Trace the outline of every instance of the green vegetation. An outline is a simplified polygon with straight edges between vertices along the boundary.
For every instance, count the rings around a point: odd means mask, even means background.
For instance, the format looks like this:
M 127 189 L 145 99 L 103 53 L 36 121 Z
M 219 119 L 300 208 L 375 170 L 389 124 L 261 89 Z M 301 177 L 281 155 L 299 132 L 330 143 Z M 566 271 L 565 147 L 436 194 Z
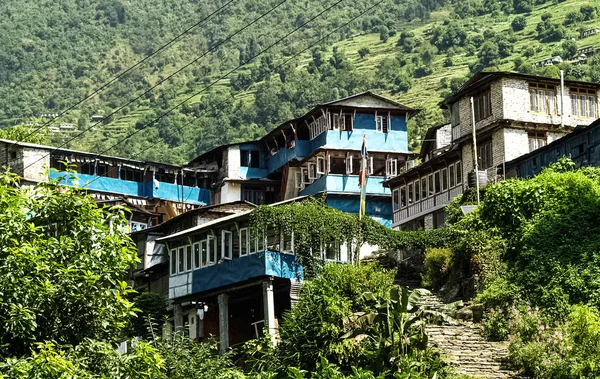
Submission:
M 549 1 L 513 0 L 491 1 L 388 1 L 286 64 L 282 63 L 372 4 L 366 2 L 341 5 L 209 89 L 203 90 L 227 71 L 253 57 L 285 33 L 300 25 L 325 7 L 325 3 L 312 0 L 300 7 L 286 3 L 215 51 L 163 83 L 166 77 L 276 4 L 249 2 L 229 5 L 216 17 L 194 31 L 55 123 L 71 122 L 80 130 L 92 129 L 74 142 L 71 147 L 147 159 L 180 163 L 219 144 L 257 138 L 280 123 L 303 113 L 314 104 L 369 89 L 384 93 L 410 106 L 426 109 L 410 123 L 410 149 L 417 149 L 427 127 L 443 121 L 446 117 L 436 104 L 455 88 L 443 84 L 462 82 L 473 72 L 485 68 L 534 72 L 531 63 L 563 51 L 563 39 L 577 38 L 581 29 L 598 27 L 598 11 L 585 0 Z M 4 127 L 27 121 L 47 122 L 41 115 L 63 111 L 94 89 L 168 41 L 186 28 L 218 8 L 218 2 L 200 3 L 189 0 L 178 0 L 167 5 L 157 0 L 82 2 L 68 0 L 61 3 L 49 2 L 41 9 L 19 0 L 10 0 L 0 4 L 2 33 L 0 47 L 0 121 Z M 599 80 L 600 62 L 595 57 L 582 67 L 567 63 L 542 69 L 541 74 L 557 76 L 560 68 L 565 69 L 568 78 Z M 95 127 L 89 120 L 92 115 L 107 115 L 159 82 L 158 88 Z M 194 93 L 204 91 L 150 127 L 145 125 Z M 600 45 L 600 34 L 576 41 L 578 47 Z M 59 144 L 74 136 L 71 132 L 51 133 L 52 143 Z M 143 132 L 109 150 L 119 138 L 143 128 Z M 573 43 L 566 50 L 572 54 Z
M 448 207 L 450 228 L 457 238 L 447 245 L 452 251 L 449 274 L 436 269 L 433 263 L 443 259 L 429 253 L 430 269 L 426 272 L 429 282 L 448 279 L 445 284 L 450 287 L 460 285 L 464 294 L 476 294 L 475 301 L 484 305 L 488 311 L 484 318 L 485 333 L 491 340 L 510 340 L 510 358 L 524 373 L 539 378 L 597 377 L 600 373 L 598 362 L 599 345 L 597 334 L 600 323 L 599 309 L 600 271 L 600 231 L 597 223 L 600 197 L 600 169 L 590 167 L 577 169 L 571 160 L 564 158 L 531 179 L 511 179 L 486 187 L 480 207 L 465 216 L 456 212 L 459 205 L 472 202 L 474 194 L 467 192 Z

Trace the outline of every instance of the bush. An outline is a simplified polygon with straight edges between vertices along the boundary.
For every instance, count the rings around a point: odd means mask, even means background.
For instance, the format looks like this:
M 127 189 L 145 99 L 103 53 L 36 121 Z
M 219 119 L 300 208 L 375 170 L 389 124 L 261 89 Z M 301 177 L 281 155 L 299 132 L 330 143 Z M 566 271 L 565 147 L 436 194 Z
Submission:
M 361 47 L 358 51 L 360 58 L 363 58 L 370 53 L 370 49 L 367 47 Z
M 427 250 L 425 254 L 424 271 L 422 275 L 422 282 L 424 286 L 438 290 L 447 282 L 449 275 L 450 267 L 452 263 L 453 253 L 451 249 L 443 249 L 433 248 Z

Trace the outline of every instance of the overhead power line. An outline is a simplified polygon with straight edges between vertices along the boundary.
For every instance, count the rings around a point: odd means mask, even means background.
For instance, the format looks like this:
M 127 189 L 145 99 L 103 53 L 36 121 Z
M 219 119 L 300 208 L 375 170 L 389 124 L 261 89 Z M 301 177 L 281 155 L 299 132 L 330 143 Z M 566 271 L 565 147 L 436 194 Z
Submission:
M 380 0 L 375 3 L 345 23 L 332 30 L 326 35 L 300 51 L 294 54 L 290 57 L 266 72 L 258 78 L 261 80 L 264 79 L 271 73 L 277 69 L 284 66 L 294 59 L 318 45 L 343 28 L 347 27 L 350 24 L 385 1 L 386 0 Z M 196 96 L 201 92 L 207 89 L 247 63 L 247 61 L 218 79 L 199 92 L 189 97 L 162 115 L 143 126 L 144 128 L 154 123 L 176 108 L 182 105 L 190 99 Z M 305 23 L 301 26 L 295 29 L 279 40 L 275 44 L 280 42 L 330 9 L 345 0 L 340 0 L 332 6 L 324 10 Z M 141 130 L 140 129 L 116 143 L 109 148 L 97 154 L 96 157 L 101 155 L 132 136 Z M 248 62 L 254 59 L 274 46 L 274 43 L 248 60 Z M 101 178 L 102 177 L 97 177 L 84 185 L 83 188 L 87 187 L 92 183 Z M 216 105 L 213 109 L 215 109 L 226 102 L 228 100 L 223 100 Z M 150 146 L 135 155 L 138 156 L 149 150 Z M 245 90 L 249 89 L 254 84 L 250 84 Z M 234 100 L 236 95 L 231 95 Z M 203 113 L 209 112 L 206 109 Z
M 141 65 L 154 56 L 165 50 L 178 41 L 184 36 L 220 12 L 231 4 L 234 0 L 230 0 L 210 14 L 191 26 L 169 41 L 136 63 L 95 89 L 88 95 L 83 98 L 73 105 L 69 107 L 50 120 L 40 126 L 29 133 L 25 138 L 29 137 L 52 123 L 83 103 L 113 84 L 114 83 L 133 70 Z
M 198 61 L 224 44 L 230 41 L 234 37 L 242 32 L 262 19 L 289 0 L 283 0 L 278 3 L 267 11 L 249 23 L 210 48 L 190 62 L 185 65 L 154 85 L 138 96 L 130 100 L 126 103 L 118 108 L 107 116 L 106 118 L 110 117 L 149 93 L 154 89 L 177 74 Z M 27 168 L 51 155 L 54 152 L 64 147 L 101 123 L 103 121 L 99 121 L 90 126 L 61 144 L 45 155 L 23 168 L 23 172 Z

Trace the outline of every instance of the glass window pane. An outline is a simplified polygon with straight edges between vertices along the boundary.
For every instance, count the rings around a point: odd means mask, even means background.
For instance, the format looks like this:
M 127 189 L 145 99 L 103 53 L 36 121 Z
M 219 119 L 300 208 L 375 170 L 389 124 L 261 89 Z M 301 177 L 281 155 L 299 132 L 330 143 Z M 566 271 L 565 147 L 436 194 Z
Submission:
M 437 170 L 434 174 L 434 178 L 435 192 L 436 194 L 440 192 L 441 187 L 440 176 L 440 172 L 438 171 Z
M 454 165 L 450 165 L 449 168 L 449 180 L 450 188 L 453 188 L 455 184 L 455 180 Z
M 207 265 L 208 261 L 208 255 L 207 242 L 205 239 L 203 242 L 202 240 L 200 244 L 201 258 L 201 266 L 204 267 Z
M 590 117 L 595 119 L 596 117 L 596 100 L 595 96 L 590 96 L 588 97 L 589 101 L 589 107 L 588 105 L 589 110 L 589 113 Z
M 242 228 L 244 229 L 240 229 L 240 236 L 239 234 L 240 243 L 239 241 L 240 256 L 244 256 L 248 254 L 248 247 L 249 243 L 248 234 L 248 229 L 246 228 Z
M 415 202 L 418 202 L 420 199 L 420 180 L 418 180 L 414 182 L 415 190 Z
M 400 190 L 400 204 L 401 208 L 402 208 L 406 207 L 407 203 L 406 194 L 406 187 L 401 187 Z
M 185 267 L 185 258 L 184 256 L 185 252 L 183 247 L 180 247 L 178 250 L 178 272 L 180 273 L 184 271 Z
M 190 245 L 189 244 L 186 248 L 186 263 L 185 270 L 188 271 L 192 269 L 192 246 Z
M 426 199 L 427 197 L 427 182 L 426 177 L 422 177 L 424 178 L 421 178 L 421 187 L 422 199 Z
M 588 117 L 587 108 L 587 100 L 585 95 L 580 95 L 580 115 L 583 117 Z
M 456 165 L 456 184 L 461 184 L 462 180 L 462 168 L 460 160 Z
M 441 171 L 442 181 L 442 190 L 445 191 L 448 189 L 448 182 L 447 171 L 446 169 L 442 169 Z
M 410 183 L 408 186 L 408 204 L 411 205 L 413 203 L 414 193 L 413 187 L 413 183 Z
M 174 249 L 170 251 L 171 269 L 171 275 L 173 275 L 177 273 L 177 263 L 176 250 Z

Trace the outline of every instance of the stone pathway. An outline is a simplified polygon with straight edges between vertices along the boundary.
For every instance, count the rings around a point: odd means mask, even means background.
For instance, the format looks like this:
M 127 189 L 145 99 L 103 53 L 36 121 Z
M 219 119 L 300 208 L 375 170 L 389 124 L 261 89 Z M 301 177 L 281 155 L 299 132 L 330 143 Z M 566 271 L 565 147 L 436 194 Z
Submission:
M 468 375 L 474 378 L 519 378 L 516 373 L 506 368 L 505 363 L 508 353 L 508 342 L 487 342 L 481 334 L 482 327 L 470 321 L 458 321 L 454 323 L 445 322 L 440 325 L 428 325 L 426 329 L 430 345 L 439 347 L 455 373 Z M 451 309 L 438 297 L 430 292 L 424 292 L 418 305 L 449 314 L 456 314 L 456 308 Z

